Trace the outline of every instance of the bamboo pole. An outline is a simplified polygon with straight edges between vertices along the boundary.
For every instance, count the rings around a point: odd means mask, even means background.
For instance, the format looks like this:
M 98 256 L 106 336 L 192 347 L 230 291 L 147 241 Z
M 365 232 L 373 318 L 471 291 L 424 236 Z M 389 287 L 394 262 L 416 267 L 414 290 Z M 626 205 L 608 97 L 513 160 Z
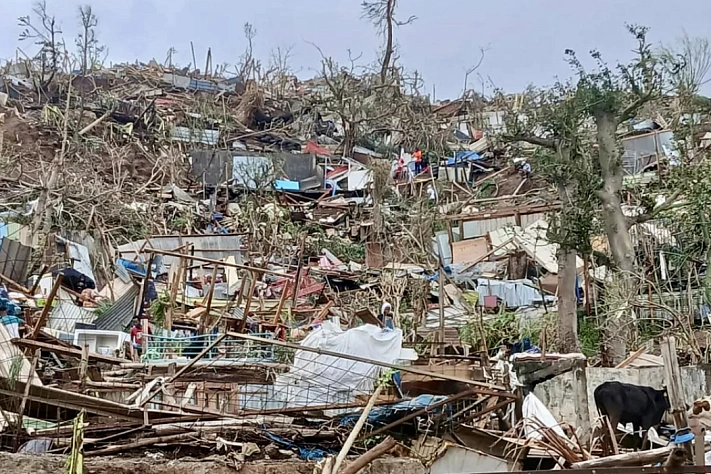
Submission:
M 382 390 L 382 385 L 379 384 L 373 393 L 364 409 L 337 456 L 333 468 L 333 473 L 337 474 L 342 463 L 363 427 L 376 401 Z

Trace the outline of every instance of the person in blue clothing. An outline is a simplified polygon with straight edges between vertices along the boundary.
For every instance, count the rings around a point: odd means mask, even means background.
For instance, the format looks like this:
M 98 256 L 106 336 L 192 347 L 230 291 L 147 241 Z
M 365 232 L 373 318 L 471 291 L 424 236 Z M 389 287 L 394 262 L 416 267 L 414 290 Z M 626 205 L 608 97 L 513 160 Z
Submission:
M 16 339 L 20 337 L 19 330 L 20 325 L 24 324 L 24 321 L 20 318 L 14 315 L 8 315 L 8 308 L 6 304 L 0 302 L 0 321 L 5 327 L 10 337 Z
M 378 319 L 380 320 L 384 327 L 388 328 L 393 329 L 392 311 L 392 307 L 390 303 L 384 302 L 381 307 L 381 310 Z

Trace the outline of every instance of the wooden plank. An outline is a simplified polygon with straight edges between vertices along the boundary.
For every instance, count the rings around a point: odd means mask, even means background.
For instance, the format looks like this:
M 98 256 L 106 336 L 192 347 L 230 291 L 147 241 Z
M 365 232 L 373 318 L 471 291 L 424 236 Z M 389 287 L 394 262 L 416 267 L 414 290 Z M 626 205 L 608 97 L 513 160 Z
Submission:
M 618 369 L 627 367 L 627 366 L 633 362 L 643 354 L 647 351 L 646 347 L 642 347 L 636 351 L 623 361 L 618 364 L 615 368 Z
M 36 339 L 44 325 L 46 324 L 52 305 L 52 303 L 61 285 L 63 275 L 60 273 L 56 278 L 54 284 L 46 301 L 39 318 L 32 332 L 28 337 L 28 338 L 33 340 Z
M 57 354 L 74 357 L 81 359 L 83 351 L 77 348 L 69 348 L 57 345 L 26 339 L 13 339 L 10 341 L 17 346 L 23 348 L 27 348 L 45 350 Z M 128 360 L 91 352 L 89 352 L 88 357 L 90 361 L 100 362 L 115 365 L 120 365 L 130 361 Z
M 476 262 L 487 255 L 488 250 L 488 242 L 486 237 L 480 237 L 478 238 L 470 239 L 453 242 L 452 244 L 453 264 L 463 264 Z
M 664 361 L 664 378 L 670 405 L 671 412 L 674 417 L 675 423 L 677 429 L 687 427 L 686 410 L 683 393 L 680 371 L 676 349 L 675 338 L 672 336 L 663 338 L 660 347 L 662 357 Z

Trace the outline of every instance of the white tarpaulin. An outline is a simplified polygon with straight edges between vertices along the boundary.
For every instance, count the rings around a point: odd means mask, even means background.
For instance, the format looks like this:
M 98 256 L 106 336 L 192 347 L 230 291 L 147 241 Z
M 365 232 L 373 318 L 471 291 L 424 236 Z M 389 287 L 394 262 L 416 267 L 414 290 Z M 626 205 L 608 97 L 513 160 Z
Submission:
M 557 434 L 566 439 L 568 439 L 557 421 L 547 408 L 533 393 L 529 393 L 524 399 L 522 406 L 522 413 L 524 420 L 524 429 L 526 437 L 529 439 L 541 440 L 542 436 L 539 430 L 541 425 L 552 429 Z
M 492 279 L 479 279 L 477 289 L 480 296 L 477 304 L 481 307 L 484 303 L 483 297 L 489 295 L 496 296 L 505 302 L 508 307 L 515 308 L 530 306 L 536 303 L 542 303 L 543 299 L 540 292 L 534 287 L 534 283 L 528 279 L 503 281 Z M 546 295 L 546 300 L 551 302 L 555 301 L 555 297 Z
M 357 394 L 370 394 L 381 368 L 372 364 L 324 355 L 308 351 L 296 351 L 291 371 L 277 377 L 274 385 L 275 395 L 284 401 L 286 407 L 310 406 L 329 404 L 341 404 L 353 402 Z M 324 321 L 322 326 L 314 331 L 301 342 L 302 346 L 340 353 L 392 364 L 401 357 L 402 343 L 402 333 L 400 329 L 384 330 L 374 325 L 366 325 L 344 331 L 337 325 L 329 321 Z

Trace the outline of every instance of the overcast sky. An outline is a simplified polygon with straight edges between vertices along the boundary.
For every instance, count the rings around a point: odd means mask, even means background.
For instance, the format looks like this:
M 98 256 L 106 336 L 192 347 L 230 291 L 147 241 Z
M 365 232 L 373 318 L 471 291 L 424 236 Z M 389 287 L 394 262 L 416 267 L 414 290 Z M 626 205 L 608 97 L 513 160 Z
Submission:
M 461 92 L 465 70 L 477 62 L 480 48 L 486 48 L 486 56 L 479 70 L 482 77 L 509 92 L 519 91 L 531 83 L 538 85 L 550 84 L 556 76 L 567 77 L 570 71 L 563 60 L 563 51 L 569 47 L 583 54 L 596 47 L 610 61 L 629 58 L 634 42 L 623 27 L 626 22 L 650 26 L 650 38 L 655 42 L 671 43 L 685 31 L 691 36 L 708 35 L 708 20 L 711 16 L 711 0 L 685 0 L 677 6 L 667 0 L 510 0 L 488 1 L 460 0 L 399 0 L 398 16 L 403 20 L 414 14 L 418 19 L 411 25 L 401 27 L 395 32 L 402 63 L 409 69 L 418 70 L 425 80 L 429 94 L 435 84 L 437 99 L 458 96 Z M 183 66 L 191 62 L 190 40 L 194 42 L 198 65 L 204 66 L 207 48 L 212 47 L 214 63 L 236 63 L 245 46 L 243 24 L 250 21 L 258 31 L 255 40 L 256 55 L 266 60 L 273 48 L 293 46 L 292 66 L 303 77 L 314 76 L 320 56 L 311 43 L 318 44 L 326 54 L 344 62 L 348 57 L 348 49 L 368 62 L 376 57 L 380 42 L 371 25 L 361 18 L 360 0 L 109 0 L 47 0 L 48 10 L 56 15 L 69 45 L 77 32 L 79 4 L 91 4 L 99 18 L 98 36 L 109 47 L 111 62 L 158 59 L 162 63 L 170 46 L 178 50 L 176 61 Z M 18 42 L 17 17 L 30 14 L 33 2 L 29 0 L 3 0 L 0 20 L 0 58 L 14 57 L 18 46 L 29 52 L 34 46 Z

